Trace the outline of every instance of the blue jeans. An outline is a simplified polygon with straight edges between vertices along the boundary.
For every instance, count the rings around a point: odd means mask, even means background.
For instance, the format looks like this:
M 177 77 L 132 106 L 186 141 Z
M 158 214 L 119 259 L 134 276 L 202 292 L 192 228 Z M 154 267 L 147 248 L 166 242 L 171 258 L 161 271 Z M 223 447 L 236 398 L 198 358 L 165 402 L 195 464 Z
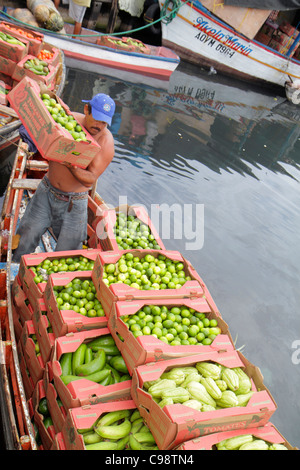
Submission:
M 87 193 L 66 193 L 56 190 L 48 181 L 46 176 L 39 185 L 33 197 L 30 201 L 22 218 L 17 232 L 20 236 L 19 246 L 15 251 L 13 257 L 13 262 L 19 262 L 22 255 L 32 253 L 38 245 L 43 234 L 51 227 L 57 240 L 55 251 L 60 251 L 77 250 L 82 248 L 82 243 L 87 237 L 87 206 L 88 202 Z M 72 199 L 72 207 L 70 211 L 70 202 L 59 199 L 59 197 L 64 196 L 71 198 L 73 196 L 78 197 L 79 195 L 83 197 L 82 199 Z

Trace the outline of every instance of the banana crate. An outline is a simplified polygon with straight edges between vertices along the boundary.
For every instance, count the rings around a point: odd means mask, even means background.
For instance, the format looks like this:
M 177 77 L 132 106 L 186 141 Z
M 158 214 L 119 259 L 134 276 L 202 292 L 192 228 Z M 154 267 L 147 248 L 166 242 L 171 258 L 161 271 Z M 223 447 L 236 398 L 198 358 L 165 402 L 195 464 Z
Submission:
M 190 262 L 185 259 L 178 251 L 158 250 L 125 250 L 116 252 L 100 252 L 96 258 L 92 275 L 98 298 L 102 304 L 103 308 L 110 312 L 114 302 L 124 300 L 131 300 L 150 299 L 154 301 L 160 299 L 164 299 L 204 297 L 213 310 L 217 312 L 217 308 L 206 286 L 201 278 Z M 139 264 L 165 261 L 173 265 L 173 267 L 169 266 L 168 269 L 176 270 L 175 266 L 180 267 L 181 275 L 181 279 L 180 284 L 173 283 L 170 289 L 170 282 L 167 288 L 162 288 L 155 281 L 151 281 L 152 276 L 150 276 L 150 281 L 152 286 L 149 290 L 145 284 L 138 285 L 133 281 L 129 286 L 126 282 L 126 272 L 123 270 L 129 268 L 120 266 L 126 259 L 125 264 L 130 261 L 139 259 Z M 110 278 L 110 270 L 112 270 L 112 277 L 116 274 L 116 278 L 109 285 L 107 282 Z M 149 277 L 146 277 L 143 282 L 148 283 Z M 154 276 L 159 276 L 153 272 Z M 137 272 L 133 274 L 137 277 Z M 156 284 L 155 289 L 152 287 Z
M 56 274 L 52 274 L 49 278 L 46 286 L 44 296 L 47 308 L 48 315 L 55 337 L 64 336 L 69 333 L 86 330 L 103 328 L 107 327 L 107 317 L 104 310 L 93 292 L 89 292 L 86 290 L 76 290 L 71 285 L 74 280 L 79 280 L 82 287 L 87 283 L 92 284 L 91 271 L 75 272 L 69 272 Z M 63 301 L 62 297 L 58 297 L 55 293 L 55 288 L 61 288 L 66 291 L 71 288 L 71 293 L 66 292 L 69 300 Z M 96 311 L 95 306 L 95 301 L 99 302 L 99 309 Z M 73 302 L 77 301 L 77 307 L 74 311 Z M 58 306 L 58 299 L 65 303 L 59 305 Z M 88 300 L 84 305 L 83 300 Z M 89 304 L 89 310 L 86 309 Z M 82 305 L 81 309 L 78 305 Z M 99 316 L 96 312 L 100 312 Z M 80 301 L 83 304 L 78 304 Z
M 66 419 L 67 411 L 63 405 L 57 392 L 53 384 L 49 382 L 46 389 L 46 396 L 48 408 L 50 411 L 51 416 L 56 433 L 61 431 L 64 425 Z M 43 384 L 45 386 L 44 381 Z
M 92 404 L 129 399 L 131 399 L 131 378 L 126 367 L 126 365 L 118 349 L 115 344 L 108 328 L 100 328 L 76 333 L 72 333 L 56 338 L 51 357 L 46 366 L 46 372 L 44 376 L 45 383 L 53 383 L 63 404 L 66 409 Z M 86 349 L 95 351 L 95 355 L 91 358 L 87 359 L 89 351 L 85 357 Z M 111 366 L 112 360 L 111 356 L 115 357 L 114 361 L 114 366 Z M 114 372 L 118 366 L 118 375 Z M 79 370 L 77 366 L 82 366 Z M 101 352 L 97 353 L 100 350 L 106 353 Z
M 234 350 L 225 352 L 214 351 L 209 353 L 153 363 L 137 367 L 133 372 L 131 394 L 141 414 L 145 420 L 155 439 L 159 449 L 171 450 L 186 441 L 202 436 L 228 430 L 241 429 L 265 426 L 276 409 L 276 404 L 271 395 L 264 385 L 262 376 L 259 369 L 251 364 L 240 352 Z
M 136 367 L 147 363 L 161 361 L 218 350 L 228 351 L 234 349 L 234 344 L 227 325 L 223 319 L 212 310 L 204 298 L 187 299 L 157 300 L 146 300 L 118 301 L 113 305 L 109 315 L 108 326 L 123 357 L 131 374 Z M 184 324 L 189 323 L 190 327 L 185 329 L 179 323 L 182 338 L 188 337 L 187 329 L 191 334 L 189 343 L 187 339 L 183 344 L 173 343 L 172 338 L 176 333 L 175 323 L 181 316 L 175 313 L 182 311 L 183 316 L 182 320 Z M 200 318 L 207 320 L 206 325 L 211 324 L 215 326 L 204 328 L 204 323 Z M 161 331 L 162 339 L 153 335 Z M 203 325 L 202 333 L 198 325 Z M 144 322 L 138 327 L 138 321 Z M 151 331 L 149 324 L 154 325 Z M 142 319 L 138 320 L 140 314 Z M 163 313 L 163 318 L 159 315 Z M 209 338 L 210 333 L 213 337 Z M 162 337 L 164 332 L 166 336 Z M 203 345 L 200 341 L 204 341 Z
M 48 70 L 48 74 L 44 75 L 38 74 L 26 68 L 25 65 L 27 61 L 34 60 L 39 60 L 34 56 L 29 54 L 24 57 L 21 61 L 16 64 L 15 65 L 12 75 L 12 79 L 19 82 L 26 76 L 38 82 L 43 82 L 46 87 L 53 91 L 55 84 L 55 79 L 57 72 L 57 67 L 53 67 L 51 64 L 47 65 Z
M 40 53 L 43 44 L 44 34 L 31 30 L 29 31 L 19 25 L 17 27 L 9 23 L 2 21 L 4 22 L 0 22 L 1 30 L 2 31 L 9 34 L 22 41 L 25 39 L 28 41 L 28 54 L 36 56 Z M 26 36 L 21 33 L 25 32 Z
M 219 432 L 187 441 L 178 446 L 176 450 L 192 451 L 203 450 L 299 450 L 292 446 L 280 433 L 272 423 L 268 422 L 265 426 L 254 428 L 249 428 L 229 431 Z
M 132 426 L 131 417 L 137 418 L 141 424 L 141 420 L 140 415 L 133 400 L 128 400 L 116 401 L 91 405 L 69 409 L 67 415 L 62 431 L 62 436 L 67 450 L 124 450 L 129 444 L 129 439 Z M 104 423 L 100 429 L 102 419 L 106 419 L 106 423 Z M 100 434 L 95 430 L 96 428 Z
M 100 146 L 93 137 L 81 126 L 87 140 L 75 140 L 68 130 L 53 119 L 52 115 L 44 103 L 40 95 L 45 93 L 59 105 L 64 110 L 67 115 L 72 117 L 76 120 L 67 105 L 52 91 L 46 88 L 43 83 L 40 84 L 31 78 L 25 76 L 13 89 L 7 96 L 9 102 L 11 106 L 16 112 L 30 135 L 41 155 L 47 160 L 63 163 L 67 162 L 85 169 L 99 152 Z
M 16 36 L 13 34 L 8 33 L 13 39 L 13 43 L 9 38 L 9 43 L 5 39 L 7 32 L 5 26 L 0 22 L 0 56 L 7 58 L 16 63 L 23 59 L 29 52 L 29 42 L 26 38 L 22 38 L 21 43 L 23 44 L 20 44 Z

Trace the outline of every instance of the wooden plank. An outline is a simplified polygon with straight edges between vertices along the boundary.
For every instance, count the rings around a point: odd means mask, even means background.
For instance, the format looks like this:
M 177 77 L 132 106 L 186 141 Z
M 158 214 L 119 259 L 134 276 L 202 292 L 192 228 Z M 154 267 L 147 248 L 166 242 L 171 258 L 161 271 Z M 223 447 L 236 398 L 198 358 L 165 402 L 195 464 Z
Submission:
M 41 179 L 14 179 L 12 183 L 12 188 L 14 189 L 18 189 L 25 190 L 23 189 L 34 190 L 32 191 L 36 190 L 41 181 Z
M 15 117 L 19 119 L 18 115 L 17 114 L 13 109 L 9 107 L 4 105 L 0 105 L 0 112 L 6 114 L 10 116 Z
M 32 170 L 42 170 L 44 171 L 48 170 L 49 165 L 48 162 L 44 161 L 34 160 L 28 160 L 26 164 L 26 168 Z

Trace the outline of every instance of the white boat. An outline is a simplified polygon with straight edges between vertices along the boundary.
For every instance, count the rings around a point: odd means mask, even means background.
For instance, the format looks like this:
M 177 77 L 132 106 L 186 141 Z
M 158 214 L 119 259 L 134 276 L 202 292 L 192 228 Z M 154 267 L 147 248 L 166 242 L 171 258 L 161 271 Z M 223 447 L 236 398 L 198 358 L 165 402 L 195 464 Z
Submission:
M 293 27 L 293 34 L 289 36 L 274 26 L 274 32 L 272 28 L 272 22 L 269 21 L 270 29 L 267 34 L 265 24 L 273 10 L 228 6 L 228 3 L 238 5 L 237 1 L 196 0 L 190 1 L 185 0 L 173 2 L 166 0 L 159 0 L 159 4 L 162 11 L 169 13 L 168 21 L 162 21 L 162 44 L 173 49 L 181 58 L 200 65 L 211 67 L 218 71 L 249 81 L 263 82 L 274 85 L 285 86 L 286 81 L 300 79 L 300 61 L 293 56 L 300 40 L 300 31 Z M 280 47 L 279 38 L 286 40 L 286 36 L 288 39 L 284 47 Z M 173 14 L 175 4 L 178 8 Z M 251 5 L 251 1 L 242 3 Z M 274 42 L 276 37 L 279 42 Z M 263 0 L 260 7 L 263 8 Z M 260 41 L 268 42 L 268 45 Z M 272 48 L 276 46 L 279 50 Z
M 75 59 L 83 64 L 92 64 L 98 68 L 98 72 L 101 73 L 102 67 L 108 67 L 131 73 L 139 74 L 153 78 L 167 81 L 180 62 L 179 56 L 173 51 L 167 47 L 161 46 L 146 45 L 147 53 L 121 50 L 116 47 L 107 47 L 100 44 L 100 39 L 103 35 L 96 31 L 85 28 L 82 28 L 80 36 L 73 36 L 74 25 L 65 22 L 64 28 L 64 32 L 55 32 L 43 29 L 45 41 L 49 42 L 54 46 L 60 49 L 64 52 L 67 66 L 69 60 Z M 9 13 L 13 13 L 11 9 L 7 9 L 7 13 L 3 12 L 3 19 L 19 24 L 21 23 L 12 17 Z M 39 30 L 39 28 L 32 27 L 33 30 Z M 122 39 L 119 36 L 114 39 Z

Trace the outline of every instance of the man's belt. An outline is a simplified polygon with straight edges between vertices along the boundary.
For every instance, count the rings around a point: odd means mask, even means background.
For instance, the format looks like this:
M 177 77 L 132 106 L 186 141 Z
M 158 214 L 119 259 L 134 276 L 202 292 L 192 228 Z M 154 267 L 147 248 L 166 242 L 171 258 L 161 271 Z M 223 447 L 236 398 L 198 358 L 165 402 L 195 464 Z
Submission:
M 46 177 L 45 176 L 42 180 L 49 190 L 56 198 L 65 202 L 69 202 L 68 211 L 69 213 L 72 209 L 74 199 L 75 200 L 87 199 L 88 197 L 88 190 L 87 192 L 83 192 L 76 194 L 77 193 L 64 194 L 58 191 L 54 188 L 51 185 Z

